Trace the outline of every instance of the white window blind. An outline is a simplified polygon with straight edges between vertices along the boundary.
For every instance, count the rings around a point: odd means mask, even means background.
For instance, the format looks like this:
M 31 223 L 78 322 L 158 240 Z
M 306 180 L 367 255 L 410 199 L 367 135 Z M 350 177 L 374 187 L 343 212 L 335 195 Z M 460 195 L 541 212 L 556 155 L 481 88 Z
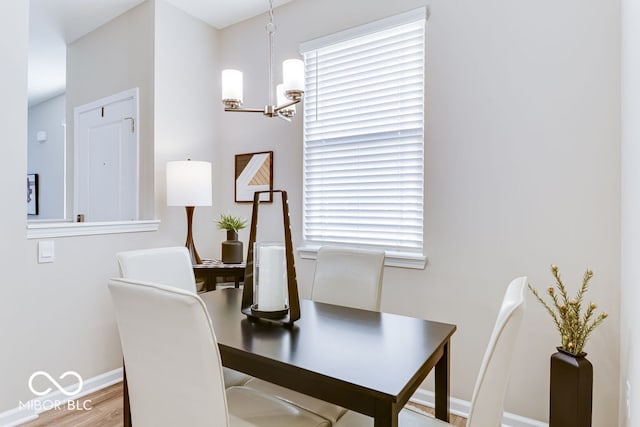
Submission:
M 303 233 L 306 246 L 318 246 L 324 244 L 345 244 L 386 249 L 388 254 L 423 255 L 423 240 L 424 52 L 425 10 L 421 9 L 303 44 L 301 48 L 305 63 L 303 217 Z

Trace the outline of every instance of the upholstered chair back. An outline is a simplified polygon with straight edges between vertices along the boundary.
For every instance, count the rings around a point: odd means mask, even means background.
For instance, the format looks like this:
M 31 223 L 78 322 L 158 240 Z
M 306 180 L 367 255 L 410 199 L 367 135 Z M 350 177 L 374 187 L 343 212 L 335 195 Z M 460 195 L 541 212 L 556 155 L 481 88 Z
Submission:
M 172 287 L 124 279 L 111 279 L 108 285 L 113 301 L 125 361 L 132 420 L 132 425 L 157 427 L 166 426 L 214 426 L 227 427 L 229 423 L 221 360 L 213 328 L 205 306 L 200 298 L 192 292 Z
M 121 252 L 116 255 L 122 277 L 130 279 L 162 284 L 177 287 L 195 293 L 196 287 L 194 272 L 192 267 L 190 255 L 186 247 L 165 247 Z
M 527 280 L 526 276 L 512 280 L 507 289 L 484 356 L 476 382 L 472 398 L 472 402 L 467 424 L 468 427 L 501 426 L 502 420 L 504 403 L 515 346 L 519 333 L 526 306 L 525 291 Z
M 312 286 L 311 299 L 315 301 L 375 311 L 380 311 L 380 303 L 385 252 L 353 248 L 324 246 L 318 250 L 316 267 Z

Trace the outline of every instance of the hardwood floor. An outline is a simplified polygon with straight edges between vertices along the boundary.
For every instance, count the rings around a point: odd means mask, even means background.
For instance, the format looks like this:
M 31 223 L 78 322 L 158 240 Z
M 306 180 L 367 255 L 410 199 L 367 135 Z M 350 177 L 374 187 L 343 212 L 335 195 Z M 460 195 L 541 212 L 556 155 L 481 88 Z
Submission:
M 122 395 L 123 394 L 122 383 L 118 383 L 97 392 L 84 397 L 76 401 L 76 406 L 82 406 L 88 399 L 92 402 L 85 404 L 92 409 L 83 411 L 65 409 L 53 410 L 40 414 L 39 418 L 35 420 L 22 425 L 22 427 L 123 427 Z
M 38 419 L 21 425 L 21 427 L 123 427 L 122 395 L 123 391 L 122 387 L 122 383 L 118 383 L 76 401 L 76 407 L 80 406 L 88 400 L 92 401 L 86 405 L 92 409 L 83 411 L 65 409 L 53 410 L 40 414 Z M 451 425 L 458 427 L 465 427 L 466 419 L 453 415 L 451 417 Z M 412 403 L 412 405 L 426 412 L 433 414 L 433 409 Z
M 466 427 L 466 418 L 458 416 L 451 414 L 449 423 L 453 426 L 458 427 Z M 426 412 L 434 416 L 434 412 L 433 408 L 428 407 L 414 403 L 408 403 L 408 404 Z

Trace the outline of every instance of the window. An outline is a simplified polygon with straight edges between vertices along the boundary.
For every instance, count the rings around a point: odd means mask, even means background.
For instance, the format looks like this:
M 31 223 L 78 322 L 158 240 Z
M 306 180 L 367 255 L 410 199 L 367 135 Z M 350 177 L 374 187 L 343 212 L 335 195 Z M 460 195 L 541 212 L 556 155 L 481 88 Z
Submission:
M 423 268 L 425 261 L 423 254 L 424 102 L 424 44 L 425 8 L 413 11 L 305 43 L 301 47 L 305 63 L 306 85 L 304 102 L 303 241 L 301 256 L 308 257 L 322 244 L 341 244 L 384 249 L 387 254 L 387 264 Z

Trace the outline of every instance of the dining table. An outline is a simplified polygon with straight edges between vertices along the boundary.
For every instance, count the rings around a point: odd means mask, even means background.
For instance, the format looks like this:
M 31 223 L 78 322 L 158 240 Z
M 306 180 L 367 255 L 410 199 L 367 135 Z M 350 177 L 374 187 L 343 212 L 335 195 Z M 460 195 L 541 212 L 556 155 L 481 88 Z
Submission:
M 435 417 L 449 422 L 450 354 L 450 340 L 456 329 L 455 325 L 396 314 L 364 310 L 300 299 L 301 318 L 289 326 L 263 319 L 250 319 L 241 312 L 242 289 L 228 288 L 200 294 L 211 319 L 224 366 L 372 417 L 375 427 L 398 427 L 399 413 L 431 371 L 434 370 Z M 125 369 L 124 374 L 124 426 L 132 426 Z
M 262 319 L 249 319 L 241 310 L 242 289 L 227 288 L 200 295 L 210 315 L 224 366 L 372 417 L 375 427 L 398 427 L 398 414 L 430 372 L 434 369 L 435 417 L 449 422 L 450 352 L 450 340 L 456 329 L 455 325 L 396 314 L 364 310 L 300 299 L 301 318 L 289 326 Z

